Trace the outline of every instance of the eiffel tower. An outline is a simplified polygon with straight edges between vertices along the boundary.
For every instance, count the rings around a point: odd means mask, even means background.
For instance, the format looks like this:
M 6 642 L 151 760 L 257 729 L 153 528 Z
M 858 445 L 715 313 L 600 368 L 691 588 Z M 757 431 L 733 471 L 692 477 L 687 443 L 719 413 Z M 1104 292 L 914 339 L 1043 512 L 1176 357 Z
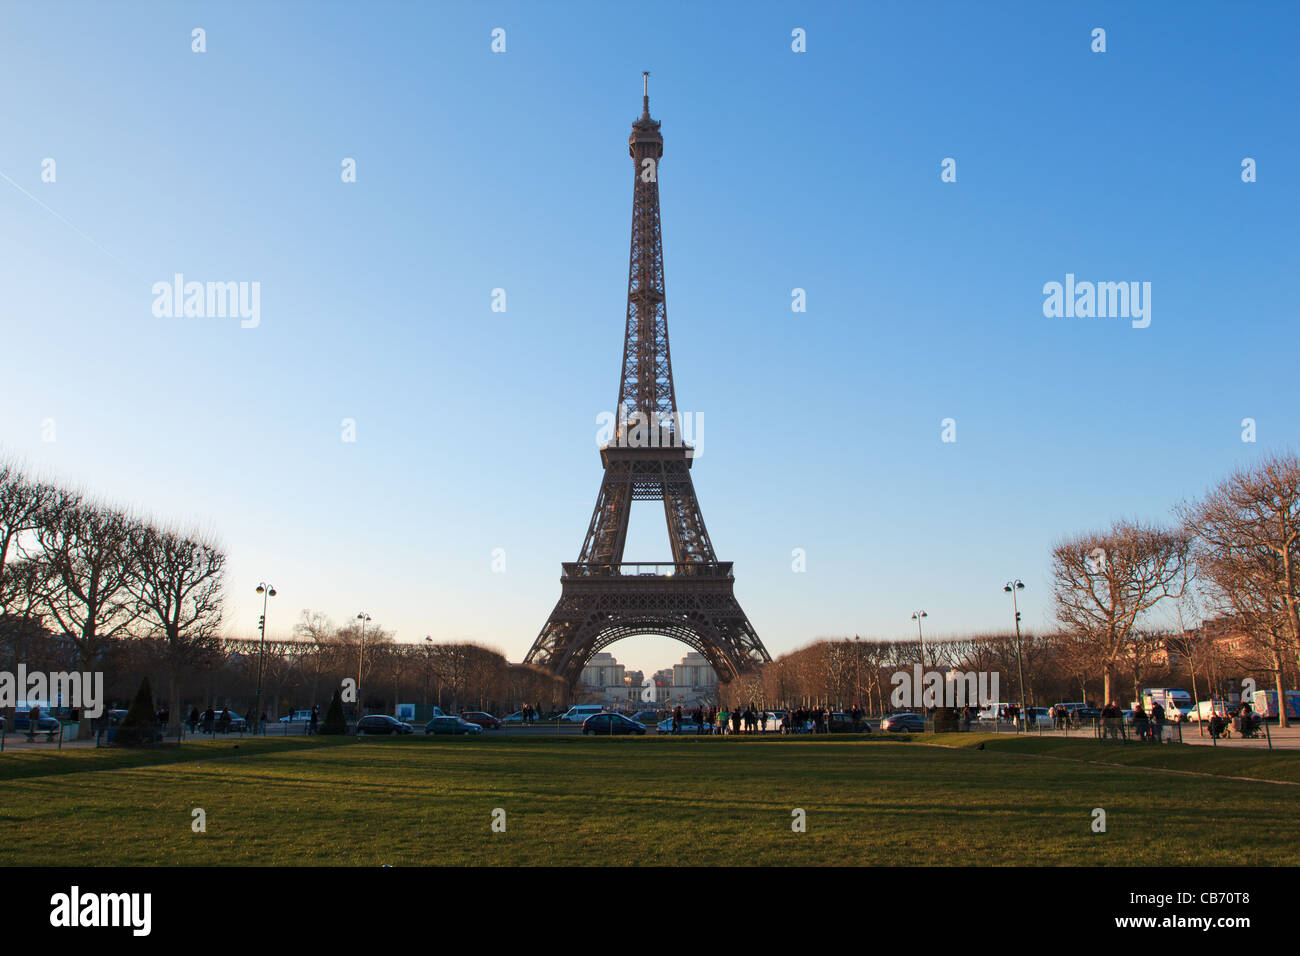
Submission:
M 648 73 L 643 74 L 643 114 L 633 124 L 628 146 L 635 170 L 625 342 L 614 435 L 599 451 L 605 474 L 578 561 L 562 564 L 562 595 L 525 659 L 576 684 L 586 663 L 601 649 L 625 637 L 650 633 L 679 639 L 705 656 L 724 684 L 751 667 L 771 659 L 735 597 L 732 563 L 717 561 L 689 475 L 695 451 L 685 439 L 675 399 L 668 340 L 657 171 L 664 147 L 659 123 L 649 116 Z M 661 500 L 664 505 L 673 561 L 665 563 L 624 562 L 624 549 L 632 501 Z

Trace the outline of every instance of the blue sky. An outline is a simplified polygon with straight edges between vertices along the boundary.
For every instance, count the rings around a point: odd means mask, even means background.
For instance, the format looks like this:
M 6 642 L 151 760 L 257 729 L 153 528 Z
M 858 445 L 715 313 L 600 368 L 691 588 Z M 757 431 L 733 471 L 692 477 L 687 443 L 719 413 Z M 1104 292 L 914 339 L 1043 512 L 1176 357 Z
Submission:
M 362 609 L 402 639 L 476 639 L 522 659 L 559 594 L 559 562 L 576 559 L 600 482 L 595 419 L 615 405 L 623 331 L 632 168 L 625 145 L 646 68 L 666 145 L 660 176 L 670 332 L 678 405 L 706 423 L 694 482 L 719 557 L 736 562 L 737 594 L 773 655 L 823 635 L 908 636 L 918 606 L 936 635 L 1002 627 L 1011 619 L 1002 582 L 1022 577 L 1026 623 L 1049 626 L 1048 554 L 1055 539 L 1124 517 L 1158 520 L 1236 465 L 1296 442 L 1295 340 L 1297 7 L 1287 4 L 577 4 L 273 4 L 8 4 L 0 37 L 0 283 L 0 449 L 43 472 L 159 518 L 213 531 L 231 553 L 227 616 L 232 632 L 252 632 L 261 578 L 279 588 L 269 631 L 286 634 L 303 607 L 346 621 Z M 243 330 L 236 318 L 155 318 L 151 287 L 178 272 L 190 280 L 260 282 L 260 326 Z M 1150 281 L 1152 322 L 1044 317 L 1042 285 L 1070 274 L 1091 281 Z M 666 559 L 662 511 L 637 509 L 627 559 Z M 610 649 L 633 667 L 664 667 L 686 651 L 667 639 L 637 638 Z M 957 160 L 957 183 L 939 181 L 944 157 Z M 1242 158 L 1257 160 L 1258 182 L 1241 182 Z M 1090 51 L 1092 28 L 1107 30 L 1107 52 Z M 807 53 L 790 51 L 792 29 L 807 30 Z M 206 30 L 207 53 L 191 52 L 192 28 Z M 1244 417 L 1257 420 L 1258 442 L 1240 440 Z M 340 181 L 343 158 L 357 160 L 357 182 Z M 806 289 L 807 312 L 790 311 L 794 287 Z M 942 419 L 955 418 L 957 442 L 941 442 Z M 492 289 L 506 289 L 506 312 L 490 311 Z M 506 53 L 490 52 L 495 27 L 506 29 Z M 792 549 L 806 550 L 807 572 L 791 571 Z M 506 572 L 492 572 L 492 549 L 504 548 Z M 56 182 L 40 179 L 45 157 L 56 160 Z

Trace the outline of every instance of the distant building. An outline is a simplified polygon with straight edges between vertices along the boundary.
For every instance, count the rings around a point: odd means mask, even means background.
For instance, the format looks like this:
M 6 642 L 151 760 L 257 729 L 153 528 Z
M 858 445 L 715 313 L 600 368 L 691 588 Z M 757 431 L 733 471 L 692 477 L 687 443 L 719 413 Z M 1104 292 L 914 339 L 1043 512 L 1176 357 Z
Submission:
M 610 653 L 602 652 L 594 655 L 582 671 L 580 678 L 583 684 L 589 688 L 616 686 L 624 685 L 625 669 Z
M 662 698 L 666 704 L 674 707 L 679 705 L 686 709 L 710 706 L 717 703 L 718 675 L 704 656 L 696 652 L 689 652 L 670 670 L 659 671 L 656 677 L 663 675 L 669 677 L 670 683 L 660 689 L 666 692 Z
M 716 689 L 719 679 L 713 668 L 703 656 L 697 652 L 689 652 L 681 661 L 672 667 L 672 686 L 677 687 L 686 687 L 703 690 Z
M 580 679 L 585 691 L 584 702 L 598 703 L 606 707 L 625 708 L 636 699 L 639 688 L 634 689 L 627 683 L 624 665 L 618 663 L 611 653 L 602 652 L 594 655 L 583 670 Z

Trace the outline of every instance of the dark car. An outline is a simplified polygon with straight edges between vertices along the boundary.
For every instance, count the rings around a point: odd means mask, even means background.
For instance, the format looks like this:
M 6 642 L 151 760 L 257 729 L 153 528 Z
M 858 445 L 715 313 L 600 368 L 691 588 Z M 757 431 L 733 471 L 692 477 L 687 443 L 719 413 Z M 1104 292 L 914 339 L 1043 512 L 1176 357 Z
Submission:
M 1072 710 L 1069 715 L 1072 724 L 1077 725 L 1084 724 L 1088 724 L 1101 719 L 1101 709 L 1092 707 L 1080 707 Z
M 583 734 L 615 735 L 622 734 L 644 735 L 646 730 L 644 725 L 621 714 L 613 713 L 600 713 L 587 718 L 582 724 Z
M 880 725 L 882 730 L 892 732 L 924 732 L 926 720 L 923 715 L 910 712 L 897 712 L 889 715 L 882 720 Z
M 225 711 L 217 710 L 215 712 L 214 729 L 218 732 L 243 733 L 247 730 L 246 720 L 233 711 Z M 224 728 L 222 718 L 225 713 L 229 713 L 229 721 L 228 728 Z
M 454 735 L 467 734 L 480 734 L 484 732 L 483 727 L 478 724 L 472 723 L 461 717 L 444 715 L 435 717 L 426 724 L 426 734 L 450 734 Z
M 32 722 L 28 714 L 20 714 L 15 721 L 16 729 L 23 728 L 29 735 L 44 734 L 48 740 L 59 732 L 61 724 L 57 718 L 42 715 L 37 718 L 35 728 L 31 726 Z
M 408 724 L 387 715 L 372 714 L 364 716 L 356 723 L 356 735 L 392 735 L 409 734 L 413 732 L 413 728 Z
M 486 712 L 463 712 L 460 716 L 465 720 L 471 723 L 477 724 L 487 730 L 501 729 L 503 725 L 501 720 Z
M 632 715 L 632 719 L 643 724 L 656 724 L 662 719 L 661 715 L 658 711 L 650 710 L 642 710 Z

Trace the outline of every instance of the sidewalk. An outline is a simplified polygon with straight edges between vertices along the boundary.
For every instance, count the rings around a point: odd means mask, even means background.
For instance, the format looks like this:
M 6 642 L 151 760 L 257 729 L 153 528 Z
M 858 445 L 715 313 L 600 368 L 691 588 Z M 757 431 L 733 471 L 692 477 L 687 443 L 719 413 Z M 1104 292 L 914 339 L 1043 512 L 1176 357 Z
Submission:
M 1243 739 L 1234 734 L 1231 738 L 1222 735 L 1216 742 L 1209 735 L 1208 724 L 1186 723 L 1181 725 L 1182 733 L 1182 744 L 1268 750 L 1271 736 L 1272 750 L 1300 749 L 1300 727 L 1295 723 L 1286 728 L 1279 728 L 1276 724 L 1268 723 L 1266 732 L 1262 730 L 1259 738 Z M 1037 736 L 1050 737 L 1067 737 L 1077 739 L 1086 739 L 1094 736 L 1092 729 L 1076 729 L 1067 731 L 1045 729 L 1033 733 Z

